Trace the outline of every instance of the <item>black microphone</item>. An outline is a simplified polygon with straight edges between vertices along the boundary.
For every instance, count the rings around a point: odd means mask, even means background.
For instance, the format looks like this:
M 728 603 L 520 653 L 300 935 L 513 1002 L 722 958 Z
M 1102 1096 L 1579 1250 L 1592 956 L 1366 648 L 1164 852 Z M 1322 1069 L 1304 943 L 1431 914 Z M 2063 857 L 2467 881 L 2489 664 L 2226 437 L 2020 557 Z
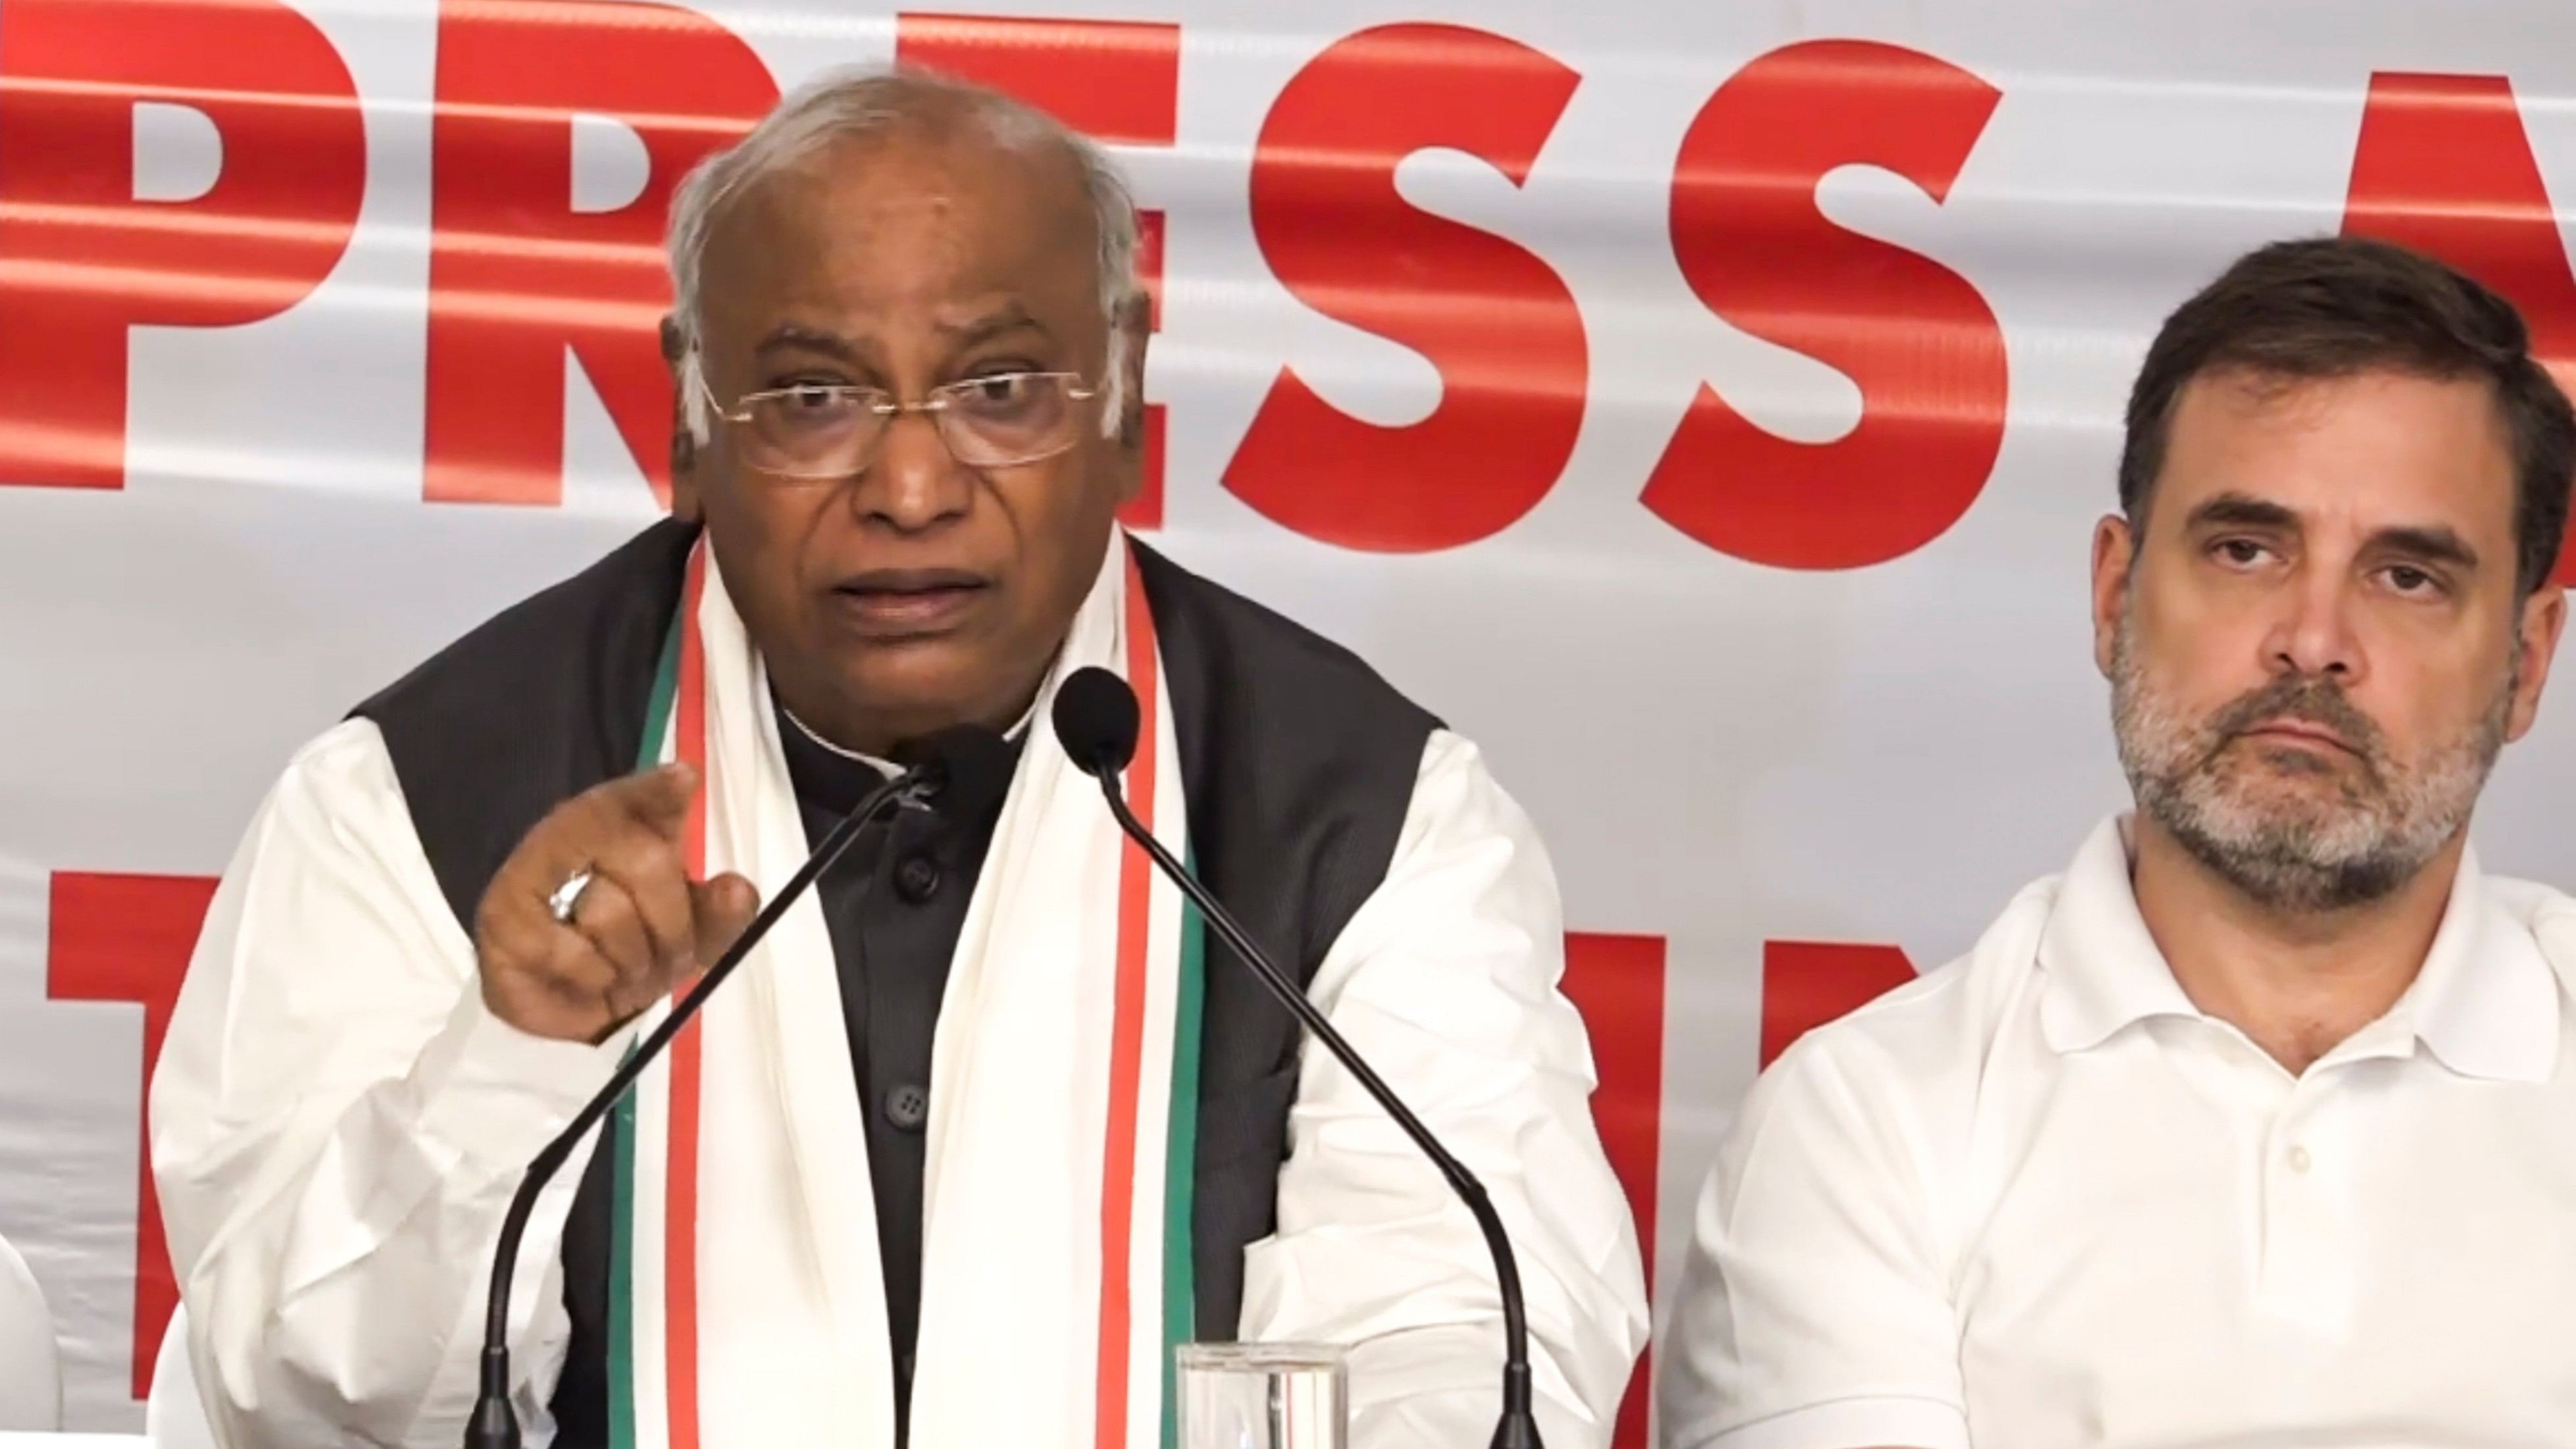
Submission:
M 1133 814 L 1121 791 L 1119 776 L 1134 755 L 1139 735 L 1139 705 L 1133 689 L 1107 669 L 1086 666 L 1060 684 L 1051 715 L 1058 740 L 1077 767 L 1096 778 L 1119 826 L 1196 906 L 1215 931 L 1272 994 L 1354 1076 L 1438 1170 L 1472 1213 L 1493 1258 L 1504 1317 L 1503 1406 L 1491 1449 L 1540 1449 L 1541 1441 L 1533 1413 L 1525 1303 L 1516 1258 L 1503 1225 L 1480 1181 L 1458 1161 L 1243 929 L 1220 902 L 1182 866 Z
M 1012 750 L 995 731 L 970 725 L 945 729 L 897 752 L 897 761 L 908 768 L 867 795 L 834 828 L 665 1019 L 626 1058 L 608 1082 L 532 1160 L 505 1213 L 491 1271 L 485 1335 L 479 1363 L 479 1394 L 466 1428 L 465 1449 L 521 1449 L 521 1433 L 510 1398 L 508 1309 L 516 1261 L 537 1197 L 581 1142 L 785 913 L 846 850 L 868 822 L 888 809 L 936 809 L 969 816 L 990 807 L 1006 790 L 1015 762 Z

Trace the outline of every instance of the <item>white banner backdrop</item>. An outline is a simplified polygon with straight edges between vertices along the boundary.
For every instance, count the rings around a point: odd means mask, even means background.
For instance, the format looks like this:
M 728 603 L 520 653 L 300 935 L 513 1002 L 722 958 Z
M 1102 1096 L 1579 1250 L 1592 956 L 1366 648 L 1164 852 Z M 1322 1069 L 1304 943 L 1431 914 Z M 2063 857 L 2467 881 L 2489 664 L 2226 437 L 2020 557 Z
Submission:
M 977 1 L 978 18 L 710 0 L 696 8 L 581 0 L 0 0 L 0 1231 L 35 1263 L 66 1345 L 72 1427 L 128 1427 L 169 1295 L 137 1157 L 145 1064 L 211 878 L 292 748 L 472 623 L 601 554 L 660 509 L 650 479 L 668 405 L 652 350 L 653 237 L 670 180 L 786 83 L 898 51 L 1006 82 L 1112 138 L 1163 229 L 1160 324 L 1147 383 L 1165 418 L 1156 540 L 1177 557 L 1341 640 L 1484 745 L 1553 846 L 1605 1078 L 1604 1115 L 1669 1279 L 1689 1202 L 1763 1047 L 1911 962 L 1937 964 L 2123 799 L 2084 613 L 2088 527 L 2109 505 L 2127 380 L 2160 316 L 2242 250 L 2351 223 L 2433 245 L 2516 293 L 2557 361 L 2576 361 L 2576 293 L 2548 195 L 2576 196 L 2576 16 L 2544 2 L 1912 3 L 1490 0 L 1487 4 Z M 2505 761 L 2478 825 L 2488 859 L 2509 872 L 2576 881 L 2576 849 L 2554 817 L 2576 781 L 2576 735 L 2562 704 Z

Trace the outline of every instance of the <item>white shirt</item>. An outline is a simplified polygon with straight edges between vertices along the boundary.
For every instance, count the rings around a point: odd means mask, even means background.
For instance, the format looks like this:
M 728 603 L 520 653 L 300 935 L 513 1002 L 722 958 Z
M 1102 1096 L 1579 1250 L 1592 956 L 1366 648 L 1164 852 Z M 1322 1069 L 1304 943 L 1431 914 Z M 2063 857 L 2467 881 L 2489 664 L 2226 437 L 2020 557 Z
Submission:
M 525 1162 L 606 1080 L 622 1047 L 541 1041 L 484 1010 L 471 940 L 439 892 L 376 726 L 361 719 L 332 729 L 298 754 L 260 811 L 215 896 L 151 1086 L 152 1159 L 191 1328 L 193 1362 L 216 1427 L 236 1446 L 359 1442 L 452 1448 L 470 1398 L 486 1279 L 501 1214 Z M 1582 1020 L 1559 993 L 1563 932 L 1553 871 L 1529 823 L 1462 738 L 1432 736 L 1386 878 L 1342 931 L 1309 995 L 1486 1184 L 1515 1242 L 1528 1297 L 1541 1427 L 1553 1449 L 1603 1445 L 1647 1324 L 1633 1223 L 1589 1116 L 1593 1071 Z M 1499 1403 L 1500 1314 L 1483 1239 L 1435 1171 L 1327 1053 L 1304 1052 L 1274 1235 L 1247 1248 L 1242 1335 L 1349 1343 L 1354 1449 L 1486 1442 Z M 531 1229 L 520 1283 L 543 1272 L 545 1305 L 513 1358 L 550 1386 L 565 1354 L 557 1219 Z
M 2295 1078 L 2234 1028 L 2192 1008 L 2151 939 L 2134 900 L 2120 821 L 2093 834 L 2065 876 L 2027 888 L 1970 955 L 1799 1041 L 1754 1087 L 1701 1202 L 1667 1356 L 1662 1403 L 1668 1449 L 2066 1449 L 2070 1446 L 2529 1446 L 2576 1443 L 2576 1103 L 2566 963 L 2576 959 L 2576 900 L 2528 884 L 2485 878 L 2466 855 L 2420 976 L 2393 1008 Z

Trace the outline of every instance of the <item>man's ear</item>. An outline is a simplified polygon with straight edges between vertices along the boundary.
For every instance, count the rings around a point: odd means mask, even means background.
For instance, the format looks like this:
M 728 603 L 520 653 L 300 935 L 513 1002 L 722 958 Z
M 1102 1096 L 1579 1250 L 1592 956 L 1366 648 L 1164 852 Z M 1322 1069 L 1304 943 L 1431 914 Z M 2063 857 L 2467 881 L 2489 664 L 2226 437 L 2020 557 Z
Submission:
M 2122 514 L 2112 514 L 2098 521 L 2093 538 L 2091 577 L 2091 611 L 2097 668 L 2107 678 L 2112 675 L 2116 643 L 2130 599 L 2130 585 L 2137 563 L 2138 536 L 2130 520 Z
M 1124 342 L 1119 350 L 1122 361 L 1122 412 L 1118 427 L 1118 438 L 1123 448 L 1136 452 L 1143 446 L 1145 409 L 1144 386 L 1146 348 L 1151 334 L 1151 300 L 1141 288 L 1128 297 L 1114 323 Z
M 661 319 L 659 330 L 661 350 L 672 385 L 673 404 L 669 448 L 671 484 L 670 504 L 673 517 L 696 522 L 701 516 L 695 466 L 697 449 L 688 418 L 691 400 L 688 376 L 689 340 L 674 315 L 667 314 Z
M 2568 615 L 2566 590 L 2554 582 L 2546 581 L 2523 601 L 2515 641 L 2514 687 L 2507 723 L 2507 741 L 2519 741 L 2535 724 L 2541 697 Z

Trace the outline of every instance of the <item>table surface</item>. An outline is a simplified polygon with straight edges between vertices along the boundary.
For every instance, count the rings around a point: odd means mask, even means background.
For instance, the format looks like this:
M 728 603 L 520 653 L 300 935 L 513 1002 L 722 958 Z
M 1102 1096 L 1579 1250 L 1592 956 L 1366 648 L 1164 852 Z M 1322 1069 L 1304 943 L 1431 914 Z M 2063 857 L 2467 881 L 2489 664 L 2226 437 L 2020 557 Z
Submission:
M 141 1434 L 82 1433 L 48 1433 L 0 1431 L 0 1449 L 148 1449 L 150 1441 Z

